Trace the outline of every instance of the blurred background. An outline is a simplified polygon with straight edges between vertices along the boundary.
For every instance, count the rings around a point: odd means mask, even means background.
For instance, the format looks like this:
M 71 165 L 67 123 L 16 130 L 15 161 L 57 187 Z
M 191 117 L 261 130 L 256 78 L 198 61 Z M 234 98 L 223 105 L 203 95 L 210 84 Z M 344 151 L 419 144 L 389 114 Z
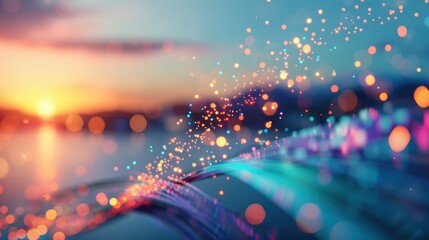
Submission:
M 22 215 L 26 203 L 70 187 L 108 179 L 125 178 L 145 171 L 148 163 L 168 155 L 167 147 L 175 138 L 187 140 L 190 128 L 207 121 L 206 110 L 231 104 L 233 110 L 242 112 L 236 116 L 227 111 L 223 123 L 214 127 L 213 133 L 184 156 L 188 158 L 181 165 L 185 173 L 203 166 L 201 158 L 213 163 L 249 151 L 254 147 L 269 146 L 270 141 L 290 135 L 292 131 L 324 123 L 327 117 L 351 114 L 365 107 L 383 107 L 386 101 L 404 107 L 414 103 L 413 92 L 420 85 L 427 85 L 429 13 L 426 1 L 390 1 L 374 4 L 349 0 L 330 6 L 321 1 L 221 0 L 214 1 L 132 0 L 121 1 L 99 0 L 0 0 L 0 211 L 3 217 Z M 111 236 L 103 239 L 133 238 L 143 231 L 145 236 L 169 239 L 175 234 L 155 219 L 132 214 L 112 223 L 110 227 L 84 235 L 78 239 L 93 239 L 98 236 Z M 217 199 L 220 192 L 241 188 L 246 199 L 236 202 L 236 195 L 225 196 L 223 201 L 243 215 L 246 207 L 260 197 L 237 182 L 232 181 L 221 185 L 201 183 L 201 187 Z M 303 57 L 303 53 L 291 46 L 310 41 L 314 42 L 312 58 Z M 276 226 L 277 231 L 286 231 L 274 220 L 287 217 L 273 211 L 267 226 Z M 230 144 L 226 149 L 218 136 L 224 136 Z M 288 75 L 282 76 L 281 70 L 287 66 Z M 378 88 L 369 88 L 376 80 Z M 127 233 L 117 233 L 124 228 L 129 229 Z M 425 101 L 427 94 L 415 101 Z M 134 223 L 139 229 L 130 229 Z M 270 128 L 278 130 L 267 133 Z M 366 79 L 369 74 L 375 79 Z

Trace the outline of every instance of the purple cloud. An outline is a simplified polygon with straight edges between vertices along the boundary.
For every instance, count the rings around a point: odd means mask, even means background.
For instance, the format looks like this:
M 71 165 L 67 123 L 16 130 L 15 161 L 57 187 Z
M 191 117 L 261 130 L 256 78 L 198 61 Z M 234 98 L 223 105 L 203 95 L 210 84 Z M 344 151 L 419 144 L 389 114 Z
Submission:
M 190 49 L 194 51 L 200 51 L 204 49 L 196 44 L 188 44 L 169 41 L 147 41 L 138 39 L 132 40 L 119 40 L 115 41 L 108 39 L 102 39 L 96 41 L 78 38 L 70 39 L 62 39 L 50 38 L 43 40 L 34 37 L 33 33 L 42 31 L 49 28 L 50 24 L 60 19 L 77 17 L 89 12 L 86 10 L 72 8 L 63 1 L 55 0 L 0 0 L 0 39 L 11 41 L 15 43 L 33 46 L 57 48 L 63 50 L 75 50 L 86 51 L 90 53 L 112 53 L 132 55 L 144 55 L 160 51 L 170 51 L 177 48 L 183 48 Z

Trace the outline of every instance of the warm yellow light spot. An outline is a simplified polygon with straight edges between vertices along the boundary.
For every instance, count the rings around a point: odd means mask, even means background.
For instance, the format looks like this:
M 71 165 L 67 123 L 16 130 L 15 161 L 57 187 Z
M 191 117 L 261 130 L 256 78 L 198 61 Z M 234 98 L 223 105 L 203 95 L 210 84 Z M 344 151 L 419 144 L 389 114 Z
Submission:
M 288 74 L 286 71 L 282 70 L 280 73 L 280 79 L 285 80 L 287 78 Z
M 414 92 L 414 99 L 418 106 L 422 108 L 426 108 L 429 107 L 429 90 L 427 87 L 423 86 L 419 86 Z
M 53 209 L 50 209 L 46 211 L 45 215 L 46 219 L 50 220 L 54 220 L 57 216 L 57 212 Z
M 307 18 L 306 21 L 307 24 L 311 24 L 312 23 L 312 19 L 311 18 Z
M 109 201 L 109 203 L 111 206 L 115 206 L 118 202 L 119 201 L 115 198 L 111 198 Z
M 44 119 L 48 119 L 52 117 L 54 113 L 55 109 L 54 104 L 51 100 L 46 99 L 39 101 L 37 108 L 37 112 L 40 117 Z
M 146 118 L 143 115 L 139 114 L 135 114 L 130 120 L 129 125 L 132 131 L 136 133 L 141 133 L 145 130 L 147 126 L 147 122 Z
M 38 231 L 40 235 L 45 235 L 47 233 L 47 229 L 48 230 L 46 225 L 42 224 L 43 225 L 39 225 L 37 228 Z
M 300 43 L 300 39 L 298 37 L 294 37 L 296 38 L 293 38 L 293 43 L 297 45 L 298 44 Z
M 30 229 L 27 233 L 27 237 L 29 240 L 38 239 L 40 236 L 39 231 L 35 228 Z
M 400 37 L 403 38 L 407 36 L 407 29 L 406 27 L 402 25 L 403 26 L 399 26 L 397 29 L 397 32 Z
M 374 76 L 375 75 L 370 74 L 365 77 L 365 81 L 366 85 L 371 86 L 373 86 L 375 84 L 376 80 Z
M 361 66 L 361 62 L 357 60 L 357 62 L 356 60 L 354 64 L 356 68 L 360 68 Z
M 216 139 L 216 144 L 220 147 L 224 147 L 226 145 L 227 141 L 225 137 L 221 136 Z
M 380 100 L 382 101 L 386 101 L 388 98 L 388 94 L 386 92 L 382 92 L 379 96 Z
M 393 152 L 402 152 L 406 148 L 409 143 L 411 139 L 411 136 L 409 131 L 406 127 L 402 126 L 396 126 L 389 135 L 388 140 L 389 145 Z
M 239 63 L 235 63 L 234 66 L 234 68 L 238 69 L 239 67 Z
M 302 48 L 302 49 L 305 54 L 309 54 L 311 51 L 311 46 L 309 44 L 305 44 Z
M 224 191 L 222 190 L 220 190 L 219 193 L 220 196 L 224 195 Z

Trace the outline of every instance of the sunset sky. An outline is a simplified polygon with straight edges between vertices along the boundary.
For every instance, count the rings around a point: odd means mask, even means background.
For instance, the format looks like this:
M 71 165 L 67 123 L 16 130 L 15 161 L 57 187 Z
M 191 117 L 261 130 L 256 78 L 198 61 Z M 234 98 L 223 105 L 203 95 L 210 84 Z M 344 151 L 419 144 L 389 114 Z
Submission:
M 250 61 L 237 46 L 244 41 L 249 23 L 270 17 L 271 13 L 275 13 L 275 18 L 271 20 L 277 29 L 284 23 L 289 23 L 287 34 L 278 37 L 268 29 L 258 29 L 252 33 L 257 41 L 271 39 L 281 42 L 283 38 L 290 38 L 302 31 L 305 18 L 313 14 L 325 4 L 309 6 L 305 2 L 273 0 L 270 4 L 262 0 L 218 0 L 214 1 L 188 0 L 179 1 L 167 0 L 153 1 L 143 0 L 112 1 L 100 0 L 55 1 L 45 0 L 26 1 L 12 0 L 1 0 L 0 12 L 0 108 L 21 110 L 28 113 L 51 114 L 65 114 L 75 112 L 93 112 L 111 110 L 146 110 L 160 107 L 173 103 L 187 103 L 197 93 L 204 97 L 212 94 L 213 89 L 208 88 L 208 81 L 211 77 L 213 68 L 219 60 L 227 66 L 232 66 L 236 62 L 240 62 L 243 73 L 252 68 Z M 389 32 L 394 31 L 396 24 L 379 31 L 379 35 L 368 35 L 363 37 L 373 38 L 374 44 L 384 44 Z M 418 29 L 428 30 L 427 26 L 416 24 L 415 29 L 409 29 L 409 36 L 417 39 Z M 326 14 L 330 14 L 330 20 L 340 15 L 340 10 L 327 8 Z M 411 56 L 421 51 L 425 45 L 423 41 L 420 46 L 409 47 Z M 342 57 L 352 57 L 355 50 L 342 51 Z M 337 61 L 341 64 L 341 59 L 332 58 L 328 62 Z M 359 40 L 351 44 L 359 48 Z M 354 68 L 344 65 L 345 70 Z M 299 12 L 295 9 L 306 9 Z M 223 77 L 228 81 L 228 76 Z

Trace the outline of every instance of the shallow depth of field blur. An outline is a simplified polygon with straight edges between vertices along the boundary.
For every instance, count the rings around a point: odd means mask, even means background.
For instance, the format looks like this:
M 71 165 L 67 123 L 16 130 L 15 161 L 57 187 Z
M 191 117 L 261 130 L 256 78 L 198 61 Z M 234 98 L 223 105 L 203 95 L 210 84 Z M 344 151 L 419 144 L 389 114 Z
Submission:
M 337 145 L 323 152 L 324 146 L 312 141 L 296 150 L 292 141 L 290 158 L 299 160 L 298 167 L 315 160 L 320 170 L 314 183 L 322 189 L 332 177 L 321 170 L 322 161 L 359 162 L 360 153 L 368 162 L 381 157 L 397 171 L 411 174 L 395 192 L 411 202 L 426 196 L 429 170 L 429 47 L 429 4 L 427 0 L 371 1 L 349 0 L 332 3 L 308 0 L 218 0 L 214 1 L 134 0 L 115 1 L 105 0 L 0 0 L 0 239 L 142 239 L 180 239 L 176 232 L 160 220 L 145 214 L 130 212 L 98 226 L 68 235 L 59 230 L 68 223 L 59 221 L 61 211 L 53 207 L 54 217 L 45 212 L 41 218 L 49 218 L 48 224 L 28 212 L 36 211 L 29 203 L 40 200 L 48 202 L 56 194 L 72 188 L 85 192 L 92 183 L 121 179 L 134 181 L 145 172 L 158 179 L 183 178 L 186 174 L 238 157 L 274 148 L 273 154 L 280 158 L 283 138 L 306 137 L 314 135 L 325 137 L 324 132 L 311 127 L 340 126 L 328 134 L 331 140 L 340 135 Z M 297 218 L 279 210 L 280 206 L 242 179 L 238 180 L 226 174 L 199 181 L 195 185 L 217 203 L 221 203 L 255 229 L 261 239 L 312 238 L 344 236 L 339 223 L 324 236 L 322 221 L 308 226 L 301 218 L 314 221 L 324 209 L 312 201 L 297 211 Z M 414 227 L 397 230 L 410 239 L 429 237 L 428 201 L 422 200 L 418 206 L 426 210 L 416 215 L 402 205 L 393 205 L 398 223 L 408 214 Z M 382 176 L 383 166 L 361 168 L 352 164 L 349 172 L 360 180 L 360 193 L 397 179 L 396 175 Z M 340 128 L 347 117 L 364 119 L 364 115 L 372 119 L 381 135 L 371 135 L 370 125 L 357 123 L 358 128 Z M 93 210 L 83 203 L 76 210 L 80 217 L 87 218 Z M 119 196 L 110 195 L 104 205 L 115 207 Z M 312 154 L 320 150 L 320 158 L 313 159 Z M 350 211 L 362 205 L 350 203 Z M 384 206 L 374 198 L 373 206 Z M 302 236 L 289 233 L 295 231 L 307 234 Z M 395 228 L 385 227 L 384 231 L 388 232 Z

